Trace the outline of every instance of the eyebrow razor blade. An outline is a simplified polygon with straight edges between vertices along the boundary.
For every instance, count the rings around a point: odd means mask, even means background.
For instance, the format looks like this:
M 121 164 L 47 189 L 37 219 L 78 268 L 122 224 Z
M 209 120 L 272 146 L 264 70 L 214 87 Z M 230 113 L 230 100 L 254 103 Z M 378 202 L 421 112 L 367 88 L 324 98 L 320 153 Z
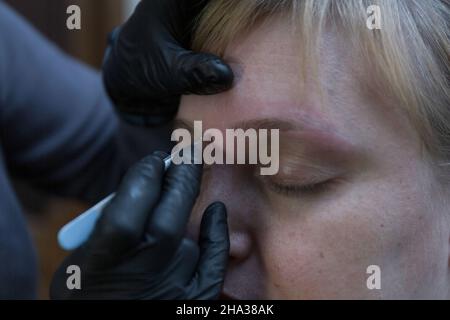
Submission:
M 105 198 L 89 209 L 62 227 L 58 233 L 58 242 L 61 248 L 68 250 L 74 250 L 86 242 L 93 231 L 97 221 L 101 215 L 102 211 L 111 201 L 115 197 L 115 192 Z M 164 159 L 165 171 L 168 170 L 172 162 L 173 155 L 169 155 Z

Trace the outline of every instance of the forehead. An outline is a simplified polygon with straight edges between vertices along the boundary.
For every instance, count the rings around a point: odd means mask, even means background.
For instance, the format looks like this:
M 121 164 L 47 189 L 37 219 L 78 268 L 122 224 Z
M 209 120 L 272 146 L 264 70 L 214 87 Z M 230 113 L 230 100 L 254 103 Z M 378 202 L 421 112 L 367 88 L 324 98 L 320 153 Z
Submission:
M 300 44 L 291 34 L 287 24 L 280 22 L 274 22 L 270 24 L 265 24 L 258 28 L 247 37 L 235 40 L 227 49 L 224 58 L 229 61 L 236 74 L 236 83 L 233 94 L 237 97 L 250 100 L 259 99 L 269 102 L 273 102 L 278 101 L 281 97 L 292 102 L 299 101 L 301 49 L 299 50 Z
M 320 64 L 317 80 L 311 77 L 302 78 L 302 69 L 303 53 L 300 42 L 292 31 L 289 24 L 282 21 L 275 21 L 259 27 L 248 36 L 233 42 L 226 51 L 225 59 L 229 62 L 237 75 L 234 87 L 227 92 L 210 96 L 183 96 L 177 118 L 189 122 L 196 120 L 203 120 L 203 128 L 216 128 L 220 130 L 238 127 L 239 123 L 260 119 L 279 119 L 295 123 L 310 121 L 321 127 L 329 128 L 337 136 L 354 146 L 366 150 L 381 159 L 384 155 L 400 153 L 407 149 L 416 154 L 420 148 L 420 141 L 406 114 L 394 104 L 371 98 L 372 94 L 363 89 L 361 84 L 371 80 L 370 75 L 364 75 L 367 66 L 350 50 L 348 41 L 339 34 L 325 33 L 318 51 Z
M 236 77 L 235 85 L 232 90 L 214 96 L 183 96 L 179 117 L 189 120 L 205 120 L 207 126 L 219 128 L 221 123 L 226 127 L 230 127 L 234 121 L 262 117 L 266 118 L 277 117 L 285 117 L 291 119 L 302 117 L 311 117 L 325 118 L 327 106 L 320 98 L 314 79 L 303 79 L 302 67 L 303 55 L 301 44 L 290 24 L 279 20 L 275 20 L 264 24 L 255 29 L 250 35 L 236 39 L 227 49 L 224 57 L 234 70 Z M 350 97 L 357 86 L 355 81 L 349 73 L 348 56 L 344 50 L 345 46 L 334 36 L 330 34 L 325 36 L 323 44 L 320 49 L 321 61 L 320 87 L 328 94 L 338 93 L 342 99 L 345 94 Z

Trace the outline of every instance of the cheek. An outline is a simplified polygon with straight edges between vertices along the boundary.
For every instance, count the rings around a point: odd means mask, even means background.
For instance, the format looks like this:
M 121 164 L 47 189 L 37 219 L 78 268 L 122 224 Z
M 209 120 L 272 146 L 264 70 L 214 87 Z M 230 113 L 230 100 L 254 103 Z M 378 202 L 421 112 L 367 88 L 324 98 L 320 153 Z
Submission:
M 377 239 L 373 226 L 364 218 L 359 218 L 356 214 L 357 207 L 351 212 L 336 206 L 332 212 L 324 208 L 319 212 L 284 212 L 288 214 L 297 215 L 296 219 L 284 218 L 273 224 L 264 244 L 267 254 L 264 259 L 268 273 L 268 293 L 270 297 L 297 299 L 346 298 L 363 298 L 368 296 L 366 285 L 366 267 L 371 264 L 380 264 L 380 260 Z M 329 214 L 335 218 L 328 219 L 322 214 Z
M 227 205 L 231 237 L 235 232 L 251 234 L 254 242 L 252 246 L 253 255 L 258 255 L 259 266 L 264 272 L 262 278 L 254 281 L 263 283 L 265 298 L 308 299 L 333 298 L 400 298 L 431 297 L 444 285 L 442 278 L 447 273 L 448 233 L 444 229 L 444 216 L 440 210 L 430 210 L 430 203 L 436 208 L 436 200 L 424 191 L 426 183 L 418 184 L 419 178 L 410 174 L 392 174 L 387 177 L 368 178 L 363 182 L 355 182 L 337 197 L 327 200 L 319 198 L 306 207 L 300 199 L 276 199 L 259 193 L 243 176 L 242 172 L 221 166 L 205 173 L 201 193 L 194 209 L 189 227 L 189 235 L 197 239 L 198 229 L 203 211 L 211 202 L 221 200 Z M 367 267 L 377 265 L 381 270 L 381 290 L 368 290 L 367 285 Z M 244 267 L 246 261 L 240 261 L 233 271 L 243 279 L 248 279 L 257 270 Z
M 409 298 L 434 295 L 433 291 L 436 286 L 442 286 L 442 277 L 446 271 L 445 237 L 441 231 L 442 221 L 440 213 L 428 210 L 429 198 L 414 188 L 402 187 L 387 180 L 383 183 L 361 185 L 349 191 L 337 201 L 321 204 L 302 211 L 291 206 L 271 222 L 270 227 L 261 244 L 265 249 L 264 261 L 267 270 L 268 296 L 279 298 L 313 299 L 324 298 Z M 381 270 L 381 290 L 368 290 L 367 285 L 367 268 L 371 265 L 378 265 Z

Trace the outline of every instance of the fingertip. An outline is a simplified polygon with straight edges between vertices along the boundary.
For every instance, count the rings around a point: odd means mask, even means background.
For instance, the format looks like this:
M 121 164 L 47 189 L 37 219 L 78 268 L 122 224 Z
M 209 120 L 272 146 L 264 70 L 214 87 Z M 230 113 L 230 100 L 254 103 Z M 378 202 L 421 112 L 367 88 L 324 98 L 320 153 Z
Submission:
M 158 184 L 162 179 L 164 171 L 164 155 L 159 152 L 155 152 L 150 155 L 144 158 L 128 170 L 119 188 L 119 192 L 124 189 L 128 190 L 130 189 L 134 189 L 138 186 L 144 184 Z
M 163 160 L 169 156 L 169 154 L 165 152 L 161 151 L 156 151 L 152 153 L 152 156 L 156 157 L 161 160 Z
M 140 160 L 137 164 L 130 168 L 130 172 L 131 171 L 137 168 L 144 167 L 155 167 L 163 166 L 164 162 L 163 161 L 166 155 L 164 152 L 160 151 L 156 151 L 151 154 Z
M 201 84 L 197 93 L 198 94 L 208 95 L 215 94 L 225 91 L 231 88 L 233 84 L 234 78 L 234 74 L 230 66 L 218 57 L 212 56 L 210 58 L 199 64 L 196 68 L 198 70 L 199 76 L 201 79 Z
M 230 66 L 217 56 L 212 54 L 188 52 L 180 59 L 183 66 L 180 79 L 182 79 L 183 86 L 186 94 L 208 95 L 215 94 L 228 90 L 232 87 L 234 79 L 234 73 Z
M 172 163 L 169 167 L 167 173 L 166 185 L 179 186 L 183 190 L 188 191 L 188 194 L 192 197 L 197 197 L 200 190 L 200 186 L 203 172 L 203 164 L 187 163 L 176 164 Z
M 227 212 L 225 204 L 219 201 L 216 201 L 208 206 L 205 211 L 205 215 L 212 216 L 212 215 L 216 215 L 226 219 L 227 217 Z
M 228 228 L 227 213 L 226 206 L 221 202 L 214 202 L 208 206 L 204 213 L 201 224 L 200 240 L 208 239 L 216 241 L 228 241 Z

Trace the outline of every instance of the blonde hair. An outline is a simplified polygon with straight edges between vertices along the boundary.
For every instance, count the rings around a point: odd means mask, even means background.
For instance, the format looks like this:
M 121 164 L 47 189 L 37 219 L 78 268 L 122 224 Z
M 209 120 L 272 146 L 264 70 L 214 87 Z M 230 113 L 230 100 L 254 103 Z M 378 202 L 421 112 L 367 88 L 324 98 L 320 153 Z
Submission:
M 449 35 L 450 7 L 449 0 L 211 0 L 198 19 L 192 45 L 195 50 L 206 51 L 222 56 L 231 42 L 255 29 L 260 23 L 282 15 L 289 17 L 298 30 L 296 34 L 301 40 L 306 59 L 314 60 L 319 56 L 316 51 L 323 31 L 326 27 L 333 26 L 343 30 L 355 49 L 369 62 L 373 77 L 377 79 L 378 91 L 382 88 L 393 97 L 400 106 L 406 109 L 414 124 L 418 129 L 425 147 L 436 160 L 450 161 L 450 61 Z M 370 5 L 378 5 L 381 10 L 381 30 L 370 30 L 366 27 L 367 9 Z M 316 62 L 308 65 L 318 65 Z

